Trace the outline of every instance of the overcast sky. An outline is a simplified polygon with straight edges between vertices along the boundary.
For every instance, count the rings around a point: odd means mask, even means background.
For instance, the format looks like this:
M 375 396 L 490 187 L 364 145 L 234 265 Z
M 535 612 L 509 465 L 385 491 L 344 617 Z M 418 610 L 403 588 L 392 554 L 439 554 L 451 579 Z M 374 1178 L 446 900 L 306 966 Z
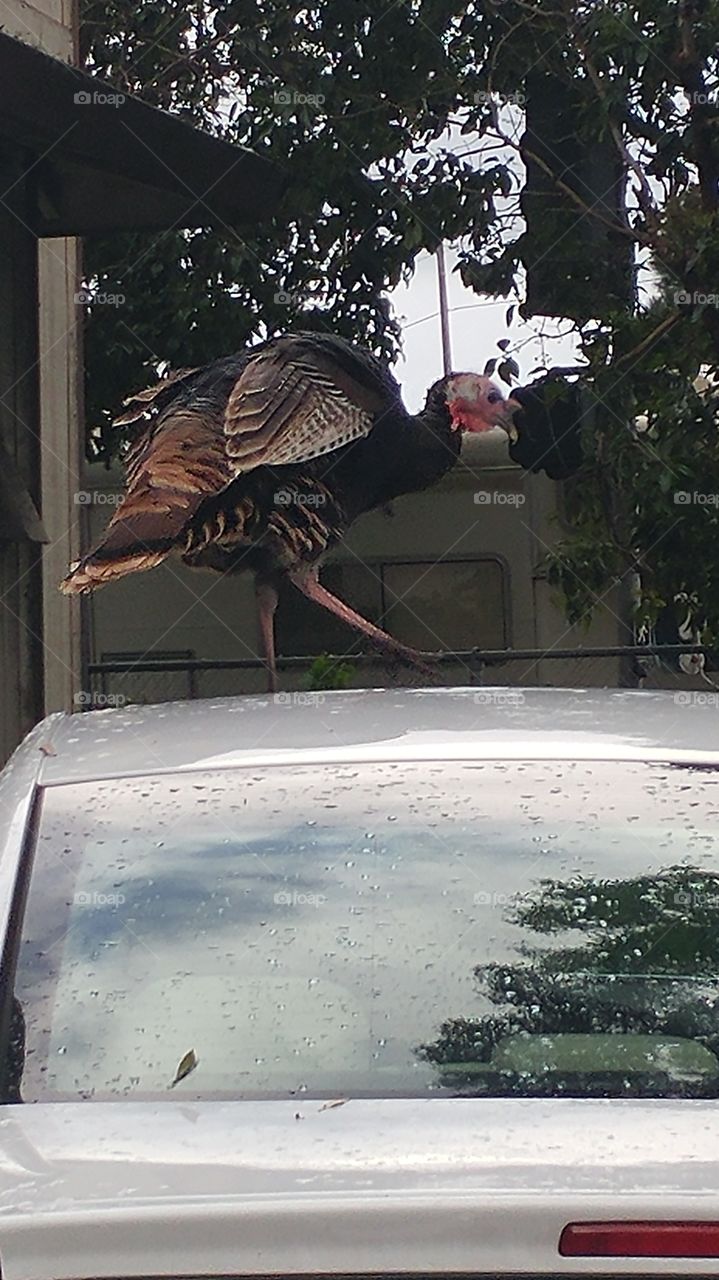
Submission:
M 552 337 L 543 341 L 539 336 L 533 337 L 541 329 L 550 334 L 569 328 L 567 323 L 559 326 L 549 321 L 524 322 L 515 317 L 511 328 L 506 325 L 507 307 L 517 299 L 494 300 L 481 297 L 463 286 L 459 275 L 453 271 L 457 257 L 448 251 L 447 263 L 453 369 L 481 372 L 489 358 L 502 356 L 496 341 L 508 337 L 513 345 L 510 350 L 520 365 L 520 381 L 530 380 L 531 371 L 540 363 L 559 364 L 572 363 L 577 355 L 572 338 Z M 408 286 L 400 286 L 389 294 L 403 327 L 404 355 L 393 370 L 403 387 L 405 401 L 412 412 L 422 407 L 426 390 L 443 372 L 438 300 L 437 267 L 433 256 L 424 253 L 417 261 L 414 277 Z

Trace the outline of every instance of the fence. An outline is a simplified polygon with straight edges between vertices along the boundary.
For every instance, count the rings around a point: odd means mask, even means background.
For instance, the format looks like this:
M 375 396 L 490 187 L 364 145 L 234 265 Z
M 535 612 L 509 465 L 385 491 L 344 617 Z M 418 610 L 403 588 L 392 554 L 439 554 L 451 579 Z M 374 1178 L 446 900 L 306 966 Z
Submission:
M 429 673 L 389 665 L 384 657 L 373 654 L 323 655 L 319 672 L 315 656 L 278 657 L 279 685 L 288 689 L 345 687 L 475 685 L 554 685 L 594 687 L 633 687 L 705 689 L 716 687 L 707 672 L 719 667 L 719 653 L 705 646 L 684 644 L 512 650 L 474 650 L 426 655 Z M 266 691 L 266 671 L 260 659 L 211 659 L 197 657 L 186 651 L 174 654 L 108 655 L 88 665 L 88 691 L 81 697 L 80 708 L 231 695 Z

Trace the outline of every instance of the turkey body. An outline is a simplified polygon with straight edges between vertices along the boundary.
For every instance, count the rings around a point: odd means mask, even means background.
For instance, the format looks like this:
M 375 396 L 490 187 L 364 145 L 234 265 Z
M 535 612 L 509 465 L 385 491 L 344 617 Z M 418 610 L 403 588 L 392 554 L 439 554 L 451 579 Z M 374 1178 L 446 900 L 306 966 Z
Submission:
M 125 401 L 131 407 L 116 422 L 137 425 L 138 433 L 128 451 L 126 493 L 99 543 L 72 570 L 61 586 L 69 594 L 89 591 L 125 574 L 151 568 L 175 552 L 188 565 L 224 573 L 250 570 L 255 574 L 260 612 L 260 634 L 272 689 L 275 685 L 273 619 L 280 582 L 289 580 L 309 597 L 366 635 L 375 646 L 395 657 L 412 661 L 419 657 L 321 587 L 316 572 L 322 557 L 341 540 L 355 519 L 397 497 L 433 485 L 455 464 L 461 450 L 461 433 L 448 405 L 446 378 L 430 388 L 423 412 L 412 416 L 404 406 L 398 384 L 384 364 L 366 350 L 331 334 L 286 335 L 196 370 L 182 370 Z
M 227 488 L 203 502 L 186 528 L 186 544 L 180 556 L 188 564 L 224 571 L 252 570 L 264 579 L 290 576 L 318 563 L 339 542 L 356 518 L 404 494 L 426 488 L 437 482 L 458 460 L 462 437 L 451 428 L 449 415 L 441 404 L 433 414 L 413 417 L 404 408 L 399 387 L 390 373 L 371 354 L 334 337 L 313 335 L 313 340 L 350 368 L 378 397 L 369 433 L 319 456 L 292 464 L 259 466 L 233 480 Z M 209 379 L 235 378 L 247 357 L 239 357 L 209 366 L 204 375 Z M 202 383 L 186 390 L 189 396 L 203 395 Z

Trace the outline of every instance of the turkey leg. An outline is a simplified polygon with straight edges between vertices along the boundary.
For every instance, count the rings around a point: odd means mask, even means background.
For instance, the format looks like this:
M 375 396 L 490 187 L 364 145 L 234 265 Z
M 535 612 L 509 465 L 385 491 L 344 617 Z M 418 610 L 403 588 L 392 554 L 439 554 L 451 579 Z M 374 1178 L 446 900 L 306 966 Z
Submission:
M 401 643 L 377 626 L 366 619 L 333 594 L 319 582 L 316 569 L 308 573 L 291 573 L 289 576 L 294 585 L 310 600 L 324 608 L 367 638 L 377 650 L 395 659 L 409 664 L 428 674 L 432 674 L 432 668 L 425 663 L 427 655 Z
M 258 614 L 258 625 L 260 649 L 268 674 L 268 692 L 273 693 L 277 691 L 277 678 L 274 637 L 274 617 L 278 602 L 278 593 L 275 587 L 266 581 L 256 580 L 255 585 L 255 591 Z

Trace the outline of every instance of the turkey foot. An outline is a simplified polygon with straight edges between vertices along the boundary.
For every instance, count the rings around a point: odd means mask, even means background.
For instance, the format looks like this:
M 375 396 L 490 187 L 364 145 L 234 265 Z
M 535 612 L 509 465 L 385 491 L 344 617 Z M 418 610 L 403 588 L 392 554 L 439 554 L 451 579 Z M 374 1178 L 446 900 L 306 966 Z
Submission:
M 358 613 L 328 590 L 319 582 L 316 572 L 289 575 L 291 581 L 307 598 L 324 608 L 367 638 L 378 651 L 392 658 L 412 666 L 428 675 L 433 674 L 433 668 L 426 662 L 427 655 L 403 644 Z

